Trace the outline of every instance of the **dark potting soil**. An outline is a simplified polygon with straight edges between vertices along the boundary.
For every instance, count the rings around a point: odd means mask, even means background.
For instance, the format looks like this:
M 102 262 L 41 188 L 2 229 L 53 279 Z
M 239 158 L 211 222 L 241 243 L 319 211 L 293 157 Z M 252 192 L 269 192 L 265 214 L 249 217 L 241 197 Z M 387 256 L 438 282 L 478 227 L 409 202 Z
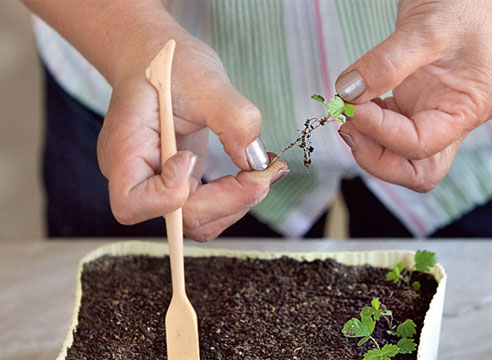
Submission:
M 369 306 L 372 298 L 377 297 L 393 313 L 396 325 L 410 318 L 416 322 L 418 332 L 415 338 L 418 341 L 424 317 L 438 283 L 429 275 L 415 272 L 413 279 L 421 281 L 421 291 L 417 294 L 404 284 L 396 285 L 384 280 L 387 270 L 366 266 L 346 266 L 331 260 L 307 262 L 300 262 L 287 258 L 275 260 L 242 260 L 222 257 L 185 259 L 187 293 L 197 313 L 199 325 L 201 359 L 273 359 L 320 359 L 361 360 L 364 352 L 374 347 L 371 341 L 357 348 L 357 339 L 345 338 L 341 333 L 344 323 L 353 317 L 358 317 L 363 306 Z M 132 359 L 147 360 L 166 359 L 165 314 L 171 295 L 171 282 L 168 258 L 137 256 L 113 257 L 106 256 L 84 265 L 82 277 L 83 293 L 77 328 L 67 359 Z M 396 343 L 398 339 L 386 334 L 387 324 L 382 318 L 376 326 L 374 336 L 380 344 Z M 416 359 L 416 352 L 410 355 L 396 355 L 395 360 Z

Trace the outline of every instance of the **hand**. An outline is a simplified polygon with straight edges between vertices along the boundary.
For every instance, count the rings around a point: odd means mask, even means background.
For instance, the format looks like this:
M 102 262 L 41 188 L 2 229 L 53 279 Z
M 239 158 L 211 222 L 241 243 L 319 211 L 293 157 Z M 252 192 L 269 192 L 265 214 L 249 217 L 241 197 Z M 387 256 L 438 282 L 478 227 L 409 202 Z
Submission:
M 98 141 L 98 159 L 102 173 L 108 178 L 111 206 L 116 219 L 125 224 L 132 224 L 164 215 L 184 205 L 184 232 L 198 241 L 212 239 L 241 217 L 254 205 L 266 196 L 270 185 L 289 173 L 285 161 L 276 161 L 265 170 L 258 172 L 268 166 L 269 158 L 260 140 L 261 112 L 232 87 L 219 58 L 211 48 L 188 34 L 165 10 L 160 0 L 90 0 L 55 1 L 22 0 L 30 9 L 52 26 L 93 64 L 113 87 L 111 102 Z M 177 42 L 172 71 L 172 95 L 178 150 L 192 150 L 179 152 L 162 166 L 160 156 L 160 136 L 157 95 L 145 76 L 145 70 L 156 55 L 172 37 Z M 241 170 L 236 177 L 227 176 L 202 186 L 200 181 L 207 142 L 208 128 L 218 135 L 226 152 Z
M 454 1 L 450 0 L 401 0 L 399 4 L 396 30 L 390 37 L 367 53 L 342 73 L 336 84 L 337 91 L 344 99 L 357 103 L 354 117 L 340 128 L 340 134 L 351 147 L 355 159 L 362 168 L 383 180 L 404 186 L 420 192 L 430 191 L 441 181 L 448 172 L 459 146 L 468 133 L 491 118 L 492 78 L 492 2 L 473 0 Z M 393 88 L 393 97 L 382 100 L 377 98 Z
M 277 161 L 264 171 L 251 171 L 250 165 L 257 169 L 265 169 L 270 159 L 259 143 L 261 115 L 258 109 L 232 87 L 220 60 L 213 50 L 202 42 L 192 37 L 176 23 L 166 21 L 167 27 L 158 40 L 148 40 L 142 47 L 129 50 L 118 64 L 118 68 L 114 70 L 112 99 L 98 142 L 98 157 L 101 170 L 108 179 L 111 205 L 115 217 L 123 224 L 132 224 L 164 215 L 183 206 L 184 233 L 196 240 L 205 241 L 216 237 L 226 228 L 244 216 L 249 209 L 265 197 L 271 183 L 286 175 L 288 171 L 285 161 Z M 160 136 L 157 94 L 145 77 L 145 70 L 153 58 L 170 38 L 174 38 L 177 44 L 172 71 L 172 93 L 178 149 L 191 151 L 180 151 L 161 167 L 160 150 Z M 218 135 L 226 152 L 241 170 L 236 176 L 226 176 L 202 186 L 200 181 L 207 144 L 208 128 Z

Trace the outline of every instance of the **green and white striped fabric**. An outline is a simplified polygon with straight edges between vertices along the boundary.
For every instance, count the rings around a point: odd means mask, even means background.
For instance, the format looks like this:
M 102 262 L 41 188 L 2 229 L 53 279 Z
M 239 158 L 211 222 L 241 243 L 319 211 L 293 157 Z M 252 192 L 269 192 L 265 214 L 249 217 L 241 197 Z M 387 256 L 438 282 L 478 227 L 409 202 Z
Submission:
M 386 38 L 394 30 L 397 7 L 397 0 L 165 0 L 164 4 L 178 21 L 194 35 L 208 43 L 218 52 L 234 85 L 263 112 L 262 136 L 269 151 L 278 152 L 295 138 L 305 119 L 321 115 L 323 111 L 319 104 L 309 100 L 311 93 L 333 95 L 334 82 L 341 71 L 368 50 Z M 301 151 L 292 150 L 284 156 L 291 170 L 290 175 L 273 187 L 266 199 L 252 210 L 259 219 L 286 235 L 299 236 L 305 233 L 330 205 L 337 192 L 341 178 L 359 175 L 382 202 L 402 221 L 415 236 L 426 236 L 489 199 L 492 194 L 492 128 L 487 124 L 470 135 L 463 145 L 448 176 L 435 190 L 427 194 L 418 194 L 404 188 L 385 183 L 366 174 L 355 163 L 348 148 L 340 139 L 336 131 L 336 124 L 315 131 L 313 138 L 315 149 L 312 168 L 309 173 L 304 170 Z M 111 89 L 97 71 L 47 25 L 36 18 L 34 25 L 41 55 L 50 70 L 65 89 L 87 106 L 103 115 L 107 109 Z M 214 137 L 210 143 L 205 175 L 209 179 L 236 172 L 237 168 L 224 155 L 220 144 Z

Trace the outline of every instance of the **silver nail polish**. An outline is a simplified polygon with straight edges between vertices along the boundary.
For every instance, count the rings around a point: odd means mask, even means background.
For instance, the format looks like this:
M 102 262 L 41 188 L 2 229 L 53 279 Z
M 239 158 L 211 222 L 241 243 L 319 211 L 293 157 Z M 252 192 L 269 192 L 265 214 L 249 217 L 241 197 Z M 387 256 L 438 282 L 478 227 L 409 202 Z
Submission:
M 281 180 L 290 173 L 290 170 L 288 169 L 281 169 L 271 180 L 270 185 L 272 185 L 280 181 Z
M 192 173 L 194 169 L 198 159 L 196 155 L 194 155 L 190 158 L 189 163 L 189 167 L 187 173 L 187 174 L 189 177 Z
M 259 137 L 246 147 L 246 155 L 248 162 L 250 166 L 253 170 L 263 170 L 267 168 L 269 163 L 269 158 L 262 140 L 260 137 Z
M 351 101 L 355 99 L 359 96 L 366 90 L 366 86 L 364 81 L 360 74 L 356 70 L 346 74 L 337 81 L 335 85 L 336 90 L 338 95 L 343 99 L 347 101 Z
M 339 131 L 339 134 L 346 144 L 350 147 L 352 151 L 356 150 L 357 146 L 351 135 Z

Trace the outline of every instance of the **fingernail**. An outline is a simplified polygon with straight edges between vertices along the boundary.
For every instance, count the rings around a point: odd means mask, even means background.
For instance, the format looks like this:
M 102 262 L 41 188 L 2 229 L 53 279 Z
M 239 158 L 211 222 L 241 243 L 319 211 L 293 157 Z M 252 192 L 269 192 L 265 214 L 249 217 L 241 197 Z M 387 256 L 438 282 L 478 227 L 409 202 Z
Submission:
M 356 71 L 353 71 L 346 74 L 337 80 L 335 87 L 338 95 L 343 99 L 347 101 L 351 101 L 355 99 L 359 96 L 366 90 L 366 86 L 364 81 L 360 74 Z
M 351 135 L 339 131 L 339 134 L 347 145 L 351 148 L 351 149 L 353 152 L 356 148 L 357 147 L 356 144 L 353 139 Z
M 189 159 L 189 165 L 187 173 L 188 177 L 189 176 L 191 175 L 194 169 L 197 162 L 197 157 L 198 156 L 194 155 Z
M 259 137 L 246 147 L 246 154 L 248 162 L 250 166 L 253 170 L 263 170 L 267 168 L 269 163 L 269 158 L 262 140 L 260 137 Z
M 281 169 L 271 180 L 270 185 L 272 185 L 280 181 L 281 180 L 290 173 L 290 170 L 288 169 Z

